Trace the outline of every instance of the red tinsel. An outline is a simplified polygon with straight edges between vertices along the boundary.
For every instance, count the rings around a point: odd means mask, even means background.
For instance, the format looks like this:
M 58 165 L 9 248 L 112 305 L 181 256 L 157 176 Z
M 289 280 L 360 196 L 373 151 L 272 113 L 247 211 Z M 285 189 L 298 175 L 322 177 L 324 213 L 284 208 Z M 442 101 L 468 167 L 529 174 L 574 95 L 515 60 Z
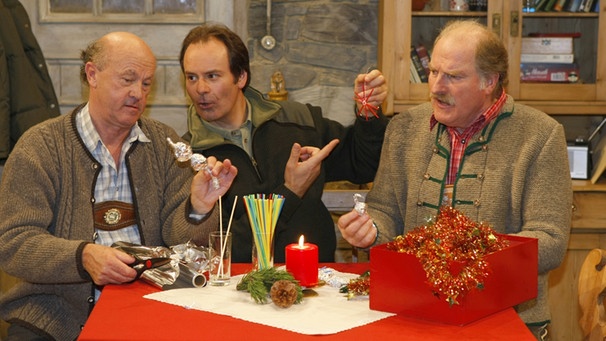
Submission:
M 426 225 L 420 226 L 402 236 L 398 236 L 391 242 L 387 243 L 387 249 L 415 255 L 419 260 L 426 274 L 428 282 L 437 296 L 444 295 L 449 305 L 458 304 L 457 298 L 462 297 L 474 288 L 482 289 L 484 281 L 490 273 L 488 263 L 483 259 L 485 255 L 501 250 L 508 245 L 507 239 L 499 238 L 487 224 L 474 222 L 457 210 L 448 206 L 443 206 L 435 220 Z
M 368 271 L 356 278 L 350 280 L 349 283 L 344 286 L 340 290 L 341 293 L 347 293 L 348 300 L 353 298 L 357 296 L 365 296 L 369 295 L 370 285 L 370 272 Z

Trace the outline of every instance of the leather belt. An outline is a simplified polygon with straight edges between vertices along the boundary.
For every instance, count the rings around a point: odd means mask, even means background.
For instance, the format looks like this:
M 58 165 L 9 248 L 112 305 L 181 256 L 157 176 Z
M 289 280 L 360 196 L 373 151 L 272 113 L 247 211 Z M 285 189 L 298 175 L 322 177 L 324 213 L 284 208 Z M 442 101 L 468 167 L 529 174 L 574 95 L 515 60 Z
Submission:
M 94 204 L 94 224 L 95 228 L 107 231 L 113 231 L 136 224 L 134 206 L 129 203 L 118 201 L 106 201 L 98 204 Z

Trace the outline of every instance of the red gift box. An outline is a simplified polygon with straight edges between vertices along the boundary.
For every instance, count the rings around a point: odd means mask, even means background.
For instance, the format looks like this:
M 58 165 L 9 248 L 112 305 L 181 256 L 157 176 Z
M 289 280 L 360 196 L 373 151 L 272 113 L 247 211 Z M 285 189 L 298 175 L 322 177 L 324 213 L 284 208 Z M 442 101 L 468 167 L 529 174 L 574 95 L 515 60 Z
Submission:
M 509 241 L 509 245 L 502 250 L 486 255 L 484 259 L 488 262 L 490 272 L 484 283 L 484 289 L 473 289 L 462 297 L 457 298 L 459 304 L 450 305 L 444 297 L 438 297 L 426 278 L 426 274 L 415 255 L 388 250 L 386 244 L 379 245 L 370 249 L 370 270 L 371 274 L 370 293 L 370 309 L 400 314 L 405 316 L 455 325 L 464 325 L 534 298 L 537 296 L 538 282 L 538 239 L 506 235 L 498 235 Z

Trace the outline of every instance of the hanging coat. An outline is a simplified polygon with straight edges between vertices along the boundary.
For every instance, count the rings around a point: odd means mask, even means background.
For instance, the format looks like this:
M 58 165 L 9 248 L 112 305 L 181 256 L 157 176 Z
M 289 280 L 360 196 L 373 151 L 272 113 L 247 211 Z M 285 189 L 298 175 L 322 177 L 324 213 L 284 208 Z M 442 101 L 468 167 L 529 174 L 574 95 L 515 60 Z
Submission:
M 58 102 L 42 51 L 32 31 L 28 14 L 22 4 L 17 0 L 0 0 L 0 160 L 7 158 L 12 147 L 26 130 L 32 126 L 49 118 L 60 115 L 60 110 Z

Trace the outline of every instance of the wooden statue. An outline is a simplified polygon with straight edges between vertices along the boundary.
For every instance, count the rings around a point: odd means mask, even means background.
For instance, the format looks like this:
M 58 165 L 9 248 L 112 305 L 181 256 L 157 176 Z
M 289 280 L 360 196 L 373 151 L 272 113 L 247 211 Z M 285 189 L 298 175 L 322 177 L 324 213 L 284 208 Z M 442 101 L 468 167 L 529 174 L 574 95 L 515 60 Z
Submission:
M 272 100 L 279 100 L 283 101 L 288 99 L 288 91 L 286 91 L 285 83 L 283 75 L 281 71 L 275 71 L 271 77 L 271 85 L 270 83 L 271 90 L 268 94 L 268 97 Z

